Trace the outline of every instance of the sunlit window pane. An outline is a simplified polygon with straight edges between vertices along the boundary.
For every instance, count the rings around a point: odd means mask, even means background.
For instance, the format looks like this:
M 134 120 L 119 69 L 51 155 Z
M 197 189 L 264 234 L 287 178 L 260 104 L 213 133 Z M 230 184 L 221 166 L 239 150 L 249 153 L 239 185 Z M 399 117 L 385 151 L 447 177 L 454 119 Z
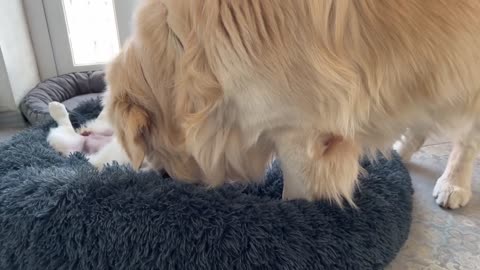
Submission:
M 119 42 L 115 16 L 113 0 L 63 0 L 63 4 L 66 20 L 73 60 L 75 66 L 102 64 L 108 62 L 119 50 Z

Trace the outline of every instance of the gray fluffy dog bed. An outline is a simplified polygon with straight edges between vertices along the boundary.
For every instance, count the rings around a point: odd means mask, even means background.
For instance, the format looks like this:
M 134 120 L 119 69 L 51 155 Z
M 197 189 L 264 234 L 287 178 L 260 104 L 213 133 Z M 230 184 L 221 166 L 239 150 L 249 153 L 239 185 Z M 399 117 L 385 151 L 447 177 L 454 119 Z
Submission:
M 30 124 L 35 125 L 48 119 L 51 119 L 48 108 L 48 104 L 53 101 L 63 103 L 67 109 L 72 110 L 82 103 L 93 98 L 100 97 L 105 90 L 104 71 L 87 71 L 85 72 L 76 72 L 57 76 L 41 82 L 31 90 L 27 94 L 22 100 L 19 107 L 24 116 Z
M 397 157 L 390 160 L 380 159 L 377 163 L 362 162 L 369 174 L 361 179 L 355 198 L 358 209 L 347 208 L 341 209 L 325 202 L 281 201 L 282 175 L 277 165 L 270 169 L 264 185 L 227 185 L 210 191 L 200 186 L 183 184 L 155 173 L 136 173 L 128 168 L 113 166 L 99 173 L 79 153 L 66 158 L 55 153 L 46 143 L 46 136 L 53 123 L 47 123 L 18 134 L 9 142 L 0 146 L 0 269 L 240 269 L 381 269 L 393 259 L 407 238 L 411 221 L 412 189 L 409 174 Z M 73 122 L 77 124 L 96 116 L 100 110 L 99 102 L 90 102 L 79 107 L 71 116 Z

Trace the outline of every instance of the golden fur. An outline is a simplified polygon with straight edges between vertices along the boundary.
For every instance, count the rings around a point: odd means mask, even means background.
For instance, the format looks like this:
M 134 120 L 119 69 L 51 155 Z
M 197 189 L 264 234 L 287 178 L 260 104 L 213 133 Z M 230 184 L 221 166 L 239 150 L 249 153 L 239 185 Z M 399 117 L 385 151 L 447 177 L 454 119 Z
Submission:
M 388 148 L 406 128 L 421 125 L 450 127 L 459 118 L 464 123 L 473 123 L 480 110 L 480 0 L 361 0 L 145 0 L 137 12 L 135 33 L 107 69 L 108 94 L 106 108 L 121 142 L 133 163 L 139 166 L 145 157 L 154 168 L 165 168 L 171 175 L 186 181 L 200 180 L 212 186 L 221 184 L 226 180 L 253 180 L 261 178 L 273 155 L 280 159 L 285 176 L 284 198 L 329 199 L 338 202 L 345 198 L 350 203 L 359 169 L 359 156 Z

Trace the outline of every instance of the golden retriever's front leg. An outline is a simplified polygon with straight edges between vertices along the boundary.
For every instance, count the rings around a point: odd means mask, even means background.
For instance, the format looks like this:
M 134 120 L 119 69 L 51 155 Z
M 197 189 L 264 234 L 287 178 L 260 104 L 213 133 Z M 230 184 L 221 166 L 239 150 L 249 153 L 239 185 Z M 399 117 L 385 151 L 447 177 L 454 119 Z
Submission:
M 445 170 L 442 175 L 437 181 L 433 191 L 433 195 L 436 199 L 436 203 L 445 208 L 454 209 L 467 205 L 472 196 L 471 184 L 474 166 L 474 162 L 477 156 L 480 146 L 480 141 L 477 134 L 471 134 L 455 142 Z
M 355 142 L 337 136 L 327 135 L 322 135 L 311 132 L 305 134 L 295 131 L 283 133 L 276 141 L 276 147 L 284 175 L 284 183 L 283 198 L 288 200 L 291 199 L 302 199 L 312 200 L 325 199 L 341 204 L 344 198 L 348 203 L 353 204 L 352 197 L 359 171 L 360 171 L 359 158 L 361 149 Z

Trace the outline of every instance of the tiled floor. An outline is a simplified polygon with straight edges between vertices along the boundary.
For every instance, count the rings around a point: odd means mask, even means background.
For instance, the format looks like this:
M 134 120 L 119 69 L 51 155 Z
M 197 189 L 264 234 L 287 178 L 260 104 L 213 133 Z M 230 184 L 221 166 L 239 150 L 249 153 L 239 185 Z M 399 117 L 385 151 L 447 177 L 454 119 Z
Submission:
M 445 210 L 436 205 L 432 196 L 432 192 L 436 180 L 444 170 L 451 148 L 451 144 L 447 142 L 437 142 L 427 142 L 421 150 L 415 154 L 411 162 L 407 166 L 411 174 L 415 191 L 413 219 L 410 236 L 402 250 L 389 268 L 394 270 L 417 269 L 458 269 L 467 270 L 480 269 L 480 159 L 476 162 L 473 187 L 474 191 L 473 198 L 465 208 L 454 210 Z
M 410 236 L 401 252 L 388 268 L 392 270 L 421 269 L 457 269 L 466 270 L 480 269 L 480 160 L 477 161 L 474 179 L 474 193 L 473 198 L 469 205 L 462 209 L 452 211 L 442 209 L 436 205 L 431 194 L 436 180 L 441 174 L 446 163 L 451 146 L 446 140 L 438 139 L 426 143 L 424 147 L 419 152 L 415 154 L 411 163 L 407 165 L 411 173 L 415 189 L 413 221 Z M 0 129 L 0 143 L 16 133 L 19 129 Z

